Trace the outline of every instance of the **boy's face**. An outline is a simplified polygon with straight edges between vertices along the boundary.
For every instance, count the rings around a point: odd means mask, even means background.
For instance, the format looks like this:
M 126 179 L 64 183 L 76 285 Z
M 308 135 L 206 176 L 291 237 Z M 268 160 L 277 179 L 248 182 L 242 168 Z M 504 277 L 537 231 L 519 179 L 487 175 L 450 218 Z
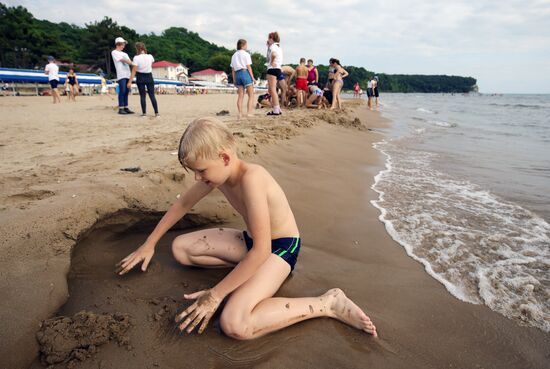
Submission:
M 221 185 L 226 181 L 230 174 L 229 165 L 230 157 L 225 153 L 220 153 L 219 157 L 214 159 L 209 159 L 201 158 L 189 164 L 189 166 L 195 174 L 195 180 L 204 182 L 206 184 L 213 187 L 217 187 Z

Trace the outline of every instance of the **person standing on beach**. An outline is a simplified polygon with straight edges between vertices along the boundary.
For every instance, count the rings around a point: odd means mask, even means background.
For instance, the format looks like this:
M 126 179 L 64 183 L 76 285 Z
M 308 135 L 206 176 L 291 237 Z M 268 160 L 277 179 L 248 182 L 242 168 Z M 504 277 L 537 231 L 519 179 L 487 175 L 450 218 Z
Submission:
M 273 297 L 294 269 L 301 247 L 300 233 L 294 216 L 284 191 L 267 170 L 261 166 L 241 160 L 237 153 L 237 143 L 233 134 L 224 123 L 214 118 L 198 118 L 189 124 L 181 137 L 178 152 L 178 159 L 183 168 L 194 173 L 196 182 L 187 192 L 181 195 L 169 209 L 143 244 L 117 264 L 119 275 L 123 275 L 140 264 L 143 272 L 147 270 L 158 242 L 164 234 L 190 210 L 196 203 L 216 189 L 220 190 L 237 212 L 241 214 L 246 225 L 246 231 L 219 227 L 186 233 L 175 238 L 171 248 L 175 260 L 185 266 L 208 268 L 233 268 L 223 279 L 210 288 L 184 295 L 185 300 L 196 300 L 175 318 L 178 329 L 189 334 L 197 327 L 199 335 L 205 330 L 210 320 L 225 300 L 219 320 L 221 330 L 230 337 L 241 340 L 251 340 L 308 319 L 324 317 L 336 319 L 361 331 L 377 337 L 376 327 L 368 316 L 338 288 L 331 289 L 319 296 L 294 298 Z
M 330 64 L 332 68 L 334 68 L 333 84 L 332 93 L 333 91 L 332 104 L 330 110 L 333 110 L 337 108 L 340 109 L 342 108 L 340 96 L 340 93 L 342 89 L 344 84 L 343 79 L 350 74 L 340 65 L 340 61 L 334 58 L 330 58 Z
M 368 106 L 370 108 L 372 108 L 372 100 L 374 93 L 373 83 L 373 79 L 369 79 L 367 83 L 367 88 Z
M 51 94 L 53 98 L 53 103 L 61 103 L 60 95 L 57 88 L 59 83 L 59 68 L 55 62 L 55 58 L 52 56 L 48 56 L 48 63 L 45 67 L 45 74 L 48 75 L 48 79 L 51 89 Z
M 376 108 L 377 107 L 379 106 L 379 92 L 378 88 L 379 82 L 379 78 L 376 76 L 374 76 L 373 81 L 373 95 L 375 99 Z
M 75 98 L 78 92 L 78 86 L 79 88 L 78 80 L 73 68 L 71 68 L 70 70 L 69 68 L 69 73 L 67 74 L 65 84 L 67 92 L 68 92 L 69 100 L 76 101 Z
M 253 72 L 251 67 L 252 63 L 251 57 L 247 50 L 247 41 L 243 39 L 239 39 L 237 43 L 237 50 L 232 56 L 230 65 L 232 69 L 233 84 L 238 88 L 238 98 L 237 100 L 238 116 L 239 121 L 242 116 L 242 105 L 244 97 L 244 91 L 246 90 L 248 96 L 247 107 L 247 117 L 252 116 L 254 97 L 254 87 L 255 81 Z
M 308 85 L 308 69 L 305 64 L 306 61 L 305 58 L 301 58 L 299 64 L 296 69 L 296 81 L 297 99 L 298 107 L 305 106 L 307 97 Z
M 267 44 L 268 48 L 267 53 L 267 72 L 268 90 L 271 97 L 272 111 L 267 113 L 267 115 L 278 116 L 282 114 L 280 107 L 279 98 L 277 91 L 277 82 L 282 73 L 283 52 L 279 44 L 280 40 L 279 34 L 276 32 L 271 32 L 268 36 Z
M 308 84 L 318 84 L 319 77 L 317 68 L 314 66 L 312 58 L 307 61 L 308 65 L 307 67 L 308 69 L 308 74 L 307 81 L 308 79 Z
M 145 44 L 141 42 L 137 42 L 135 45 L 136 50 L 136 54 L 133 59 L 133 64 L 131 75 L 127 83 L 127 88 L 130 89 L 134 76 L 136 77 L 136 82 L 140 96 L 140 101 L 142 112 L 141 116 L 146 118 L 146 92 L 148 94 L 155 112 L 155 117 L 159 117 L 158 106 L 155 94 L 155 90 L 154 81 L 152 73 L 152 65 L 154 62 L 154 57 L 150 54 L 148 54 Z
M 111 52 L 117 75 L 118 89 L 118 103 L 119 109 L 118 114 L 124 115 L 127 114 L 131 114 L 135 113 L 128 108 L 128 98 L 129 92 L 128 83 L 131 73 L 130 68 L 133 64 L 128 55 L 128 54 L 123 51 L 127 43 L 125 39 L 121 37 L 117 37 L 115 40 L 115 49 Z

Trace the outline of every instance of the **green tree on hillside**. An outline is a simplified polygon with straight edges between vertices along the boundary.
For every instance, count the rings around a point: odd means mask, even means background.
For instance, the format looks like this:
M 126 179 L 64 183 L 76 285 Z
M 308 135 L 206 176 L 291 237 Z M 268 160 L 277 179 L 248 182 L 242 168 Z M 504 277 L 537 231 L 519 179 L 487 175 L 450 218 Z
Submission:
M 94 22 L 86 25 L 85 31 L 83 35 L 80 50 L 80 56 L 78 59 L 85 63 L 94 65 L 101 69 L 109 75 L 114 74 L 114 66 L 112 61 L 111 52 L 114 48 L 114 41 L 116 37 L 123 37 L 128 43 L 124 51 L 131 55 L 135 54 L 134 47 L 135 42 L 139 39 L 139 35 L 135 31 L 124 26 L 120 26 L 109 17 L 105 17 L 99 22 Z
M 59 60 L 70 63 L 89 64 L 102 69 L 110 77 L 114 77 L 114 69 L 110 52 L 114 47 L 114 39 L 119 36 L 124 37 L 129 43 L 125 50 L 131 57 L 135 54 L 134 43 L 142 40 L 147 46 L 148 50 L 158 61 L 163 60 L 182 63 L 192 72 L 208 68 L 212 68 L 225 71 L 230 76 L 230 60 L 233 50 L 218 46 L 203 39 L 196 33 L 181 27 L 171 27 L 165 30 L 159 35 L 153 33 L 142 35 L 127 27 L 119 25 L 108 17 L 81 27 L 64 23 L 55 23 L 44 20 L 38 20 L 23 6 L 9 7 L 0 2 L 0 66 L 19 68 L 43 68 L 46 62 L 46 55 L 53 55 Z M 475 91 L 477 81 L 472 77 L 420 75 L 396 75 L 378 74 L 380 90 L 392 92 L 466 92 Z M 366 89 L 368 81 L 374 76 L 374 72 L 356 66 L 343 66 L 350 74 L 344 81 L 344 89 L 352 89 L 355 83 L 359 83 L 362 89 Z M 252 55 L 252 69 L 256 78 L 265 78 L 265 57 L 255 51 Z M 326 83 L 328 72 L 328 66 L 318 65 L 320 84 Z

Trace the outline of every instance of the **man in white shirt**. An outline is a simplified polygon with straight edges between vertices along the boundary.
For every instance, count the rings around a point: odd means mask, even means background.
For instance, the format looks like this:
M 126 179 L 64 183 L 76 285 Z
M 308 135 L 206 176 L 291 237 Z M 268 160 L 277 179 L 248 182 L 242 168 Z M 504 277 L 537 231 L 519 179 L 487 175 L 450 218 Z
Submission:
M 131 74 L 130 67 L 134 65 L 127 54 L 123 50 L 128 42 L 123 37 L 117 37 L 115 40 L 115 49 L 111 52 L 116 71 L 119 90 L 118 98 L 119 108 L 118 114 L 131 114 L 135 113 L 128 108 L 128 101 L 129 89 L 127 85 Z
M 59 68 L 55 62 L 55 58 L 52 56 L 48 56 L 48 63 L 45 68 L 45 74 L 48 75 L 48 80 L 50 84 L 51 88 L 51 94 L 53 98 L 53 103 L 61 103 L 60 96 L 57 87 L 59 83 Z

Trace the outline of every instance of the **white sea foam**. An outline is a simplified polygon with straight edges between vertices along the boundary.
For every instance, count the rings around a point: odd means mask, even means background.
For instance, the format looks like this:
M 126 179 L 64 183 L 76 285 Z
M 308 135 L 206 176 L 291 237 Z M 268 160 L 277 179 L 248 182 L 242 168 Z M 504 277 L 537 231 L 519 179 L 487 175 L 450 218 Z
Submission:
M 456 127 L 459 126 L 455 123 L 450 123 L 445 121 L 435 120 L 429 120 L 428 123 L 441 127 L 450 128 Z
M 372 145 L 386 156 L 386 168 L 378 174 L 372 187 L 380 196 L 371 203 L 381 211 L 380 218 L 390 235 L 405 248 L 407 254 L 424 265 L 427 272 L 444 285 L 451 294 L 464 301 L 476 304 L 482 303 L 508 317 L 550 332 L 550 225 L 541 218 L 520 206 L 505 201 L 469 182 L 456 180 L 432 168 L 431 162 L 436 154 L 410 150 L 393 142 L 383 141 Z
M 435 114 L 437 113 L 433 111 L 422 107 L 420 107 L 415 110 L 423 113 L 431 114 Z

